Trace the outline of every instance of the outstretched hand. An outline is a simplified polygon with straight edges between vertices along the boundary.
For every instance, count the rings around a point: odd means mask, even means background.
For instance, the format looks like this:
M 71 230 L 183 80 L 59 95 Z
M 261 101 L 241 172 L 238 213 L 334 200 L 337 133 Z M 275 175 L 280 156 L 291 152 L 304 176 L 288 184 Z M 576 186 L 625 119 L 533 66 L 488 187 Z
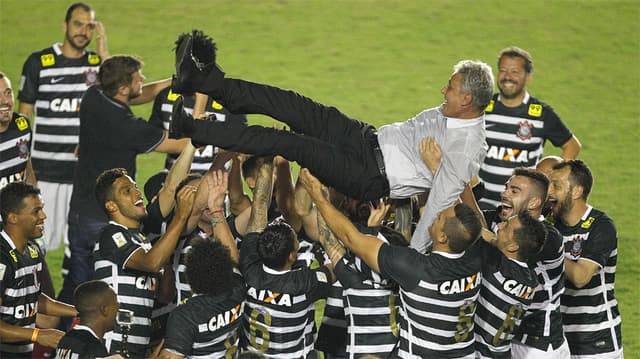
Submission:
M 311 173 L 307 168 L 300 169 L 299 178 L 302 184 L 312 197 L 316 198 L 316 197 L 328 199 L 328 192 L 322 183 L 314 176 Z
M 419 145 L 419 150 L 423 161 L 430 171 L 435 174 L 440 164 L 442 156 L 441 148 L 436 141 L 434 137 L 429 136 L 422 139 Z
M 381 225 L 383 220 L 387 217 L 387 214 L 392 204 L 387 203 L 384 199 L 380 198 L 376 206 L 374 206 L 372 202 L 369 202 L 370 214 L 367 223 L 368 227 L 377 227 Z
M 218 209 L 223 208 L 226 195 L 228 191 L 228 172 L 221 170 L 217 170 L 213 171 L 209 171 L 205 176 L 205 181 L 207 185 L 208 191 L 208 198 L 207 202 L 209 210 L 212 211 Z
M 176 217 L 183 218 L 188 218 L 192 210 L 194 203 L 198 187 L 192 186 L 184 186 L 177 194 L 176 198 L 177 202 L 175 213 Z

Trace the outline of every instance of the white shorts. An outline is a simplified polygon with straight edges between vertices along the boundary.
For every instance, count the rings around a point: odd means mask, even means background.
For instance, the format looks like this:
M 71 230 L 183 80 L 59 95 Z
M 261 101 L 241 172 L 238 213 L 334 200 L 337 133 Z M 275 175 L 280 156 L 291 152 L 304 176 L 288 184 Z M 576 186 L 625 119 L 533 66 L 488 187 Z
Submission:
M 58 249 L 63 242 L 67 237 L 68 223 L 67 225 L 69 206 L 72 192 L 73 184 L 66 184 L 38 181 L 37 186 L 40 190 L 44 205 L 44 211 L 47 217 L 45 220 L 45 227 L 43 236 L 47 251 Z
M 570 359 L 570 352 L 569 348 L 568 343 L 565 338 L 564 342 L 561 346 L 554 350 L 550 343 L 546 351 L 543 351 L 533 347 L 525 345 L 521 343 L 516 341 L 512 341 L 511 346 L 511 355 L 513 359 Z

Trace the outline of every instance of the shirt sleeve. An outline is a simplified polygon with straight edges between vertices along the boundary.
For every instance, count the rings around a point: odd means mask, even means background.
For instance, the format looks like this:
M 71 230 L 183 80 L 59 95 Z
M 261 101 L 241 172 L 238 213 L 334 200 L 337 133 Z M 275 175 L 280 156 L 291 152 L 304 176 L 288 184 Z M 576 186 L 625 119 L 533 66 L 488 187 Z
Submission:
M 328 296 L 331 285 L 330 281 L 331 275 L 330 270 L 325 266 L 320 266 L 322 267 L 312 270 L 307 270 L 310 274 L 308 279 L 311 284 L 312 282 L 312 289 L 309 295 L 310 300 L 314 301 Z
M 442 162 L 434 177 L 432 187 L 422 215 L 417 225 L 411 241 L 410 246 L 419 252 L 424 253 L 431 242 L 428 232 L 429 227 L 435 219 L 440 211 L 450 206 L 457 200 L 463 189 L 466 183 L 470 181 L 474 174 L 478 172 L 479 167 L 463 153 L 457 152 L 446 154 L 446 148 L 443 152 Z
M 573 136 L 572 132 L 569 129 L 563 122 L 555 112 L 549 105 L 544 105 L 543 108 L 545 112 L 544 115 L 544 122 L 545 136 L 554 146 L 559 147 L 561 146 Z
M 124 231 L 116 229 L 109 229 L 102 232 L 100 240 L 100 250 L 104 258 L 108 258 L 121 268 L 124 268 L 126 260 L 130 257 L 133 252 L 141 247 L 132 242 L 129 234 Z
M 167 329 L 165 341 L 163 348 L 182 355 L 186 357 L 191 353 L 195 336 L 195 327 L 192 322 L 191 324 L 181 310 L 174 310 L 170 315 L 167 324 Z
M 581 258 L 589 259 L 599 264 L 600 268 L 604 267 L 611 254 L 617 247 L 617 235 L 615 226 L 612 220 L 607 217 L 602 217 L 592 224 L 593 228 L 590 232 L 588 240 L 584 243 Z
M 421 279 L 420 274 L 423 266 L 421 262 L 424 260 L 424 255 L 419 253 L 415 250 L 410 248 L 386 245 L 382 245 L 378 253 L 378 263 L 381 273 L 386 276 L 397 282 L 400 286 L 406 290 L 411 290 L 416 287 Z
M 36 53 L 30 55 L 28 59 L 24 63 L 22 71 L 19 91 L 18 95 L 18 99 L 22 102 L 34 105 L 38 94 L 38 87 L 40 67 L 40 61 Z
M 255 233 L 249 233 L 244 237 L 242 242 L 242 246 L 240 250 L 240 269 L 243 274 L 247 273 L 247 269 L 252 266 L 257 265 L 261 263 L 257 248 L 257 243 L 259 234 L 254 232 Z

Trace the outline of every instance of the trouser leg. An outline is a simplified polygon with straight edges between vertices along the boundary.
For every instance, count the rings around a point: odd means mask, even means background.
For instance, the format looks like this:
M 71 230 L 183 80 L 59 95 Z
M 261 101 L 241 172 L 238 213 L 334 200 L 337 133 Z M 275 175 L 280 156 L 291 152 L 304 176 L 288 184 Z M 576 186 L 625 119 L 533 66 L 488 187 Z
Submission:
M 351 118 L 347 116 L 334 107 L 326 106 L 293 91 L 281 89 L 276 87 L 235 79 L 225 79 L 221 88 L 208 94 L 220 102 L 232 113 L 255 114 L 267 115 L 290 126 L 293 131 L 317 138 L 327 142 L 333 143 L 348 147 L 355 142 L 361 142 L 363 138 L 362 134 L 364 130 L 373 126 Z
M 353 145 L 360 146 L 355 150 L 348 150 L 341 146 L 326 142 L 314 137 L 289 132 L 260 126 L 245 126 L 241 124 L 226 122 L 200 121 L 196 120 L 189 122 L 185 129 L 187 134 L 196 142 L 213 144 L 228 150 L 262 156 L 281 155 L 290 161 L 297 161 L 301 167 L 307 168 L 325 184 L 334 188 L 343 193 L 358 199 L 371 200 L 384 196 L 388 193 L 388 187 L 387 180 L 379 172 L 370 144 L 363 141 Z

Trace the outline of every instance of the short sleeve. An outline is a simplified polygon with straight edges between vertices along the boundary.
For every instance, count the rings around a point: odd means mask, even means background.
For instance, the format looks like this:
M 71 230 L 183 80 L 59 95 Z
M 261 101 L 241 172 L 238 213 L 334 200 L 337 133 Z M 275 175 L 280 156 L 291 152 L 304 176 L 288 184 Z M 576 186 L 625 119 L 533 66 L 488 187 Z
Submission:
M 195 326 L 189 322 L 187 318 L 181 310 L 174 310 L 170 315 L 167 324 L 167 329 L 165 342 L 163 348 L 179 354 L 186 357 L 191 353 L 193 347 L 193 343 L 195 339 Z
M 37 53 L 32 53 L 25 62 L 23 66 L 18 96 L 18 99 L 22 102 L 31 104 L 35 104 L 38 93 L 38 85 L 40 68 L 40 64 Z
M 310 300 L 313 301 L 323 298 L 327 298 L 331 284 L 331 273 L 328 267 L 322 265 L 321 267 L 310 271 L 311 275 L 310 278 L 310 282 L 313 283 L 312 289 L 309 295 Z
M 378 253 L 378 262 L 380 273 L 393 280 L 406 290 L 411 290 L 417 286 L 420 280 L 420 275 L 423 264 L 421 263 L 424 259 L 424 255 L 420 254 L 416 250 L 411 248 L 386 245 L 382 245 Z
M 545 104 L 544 109 L 545 113 L 544 118 L 544 122 L 545 136 L 554 146 L 559 147 L 561 146 L 573 136 L 573 135 L 569 129 L 550 106 Z
M 593 227 L 589 234 L 588 240 L 584 243 L 581 258 L 589 259 L 597 263 L 602 267 L 604 267 L 611 254 L 611 252 L 617 248 L 617 235 L 615 226 L 613 222 L 610 218 L 605 216 L 600 218 L 592 225 Z
M 121 268 L 124 268 L 125 262 L 131 255 L 136 250 L 141 247 L 132 242 L 129 234 L 116 228 L 106 228 L 101 232 L 100 243 L 100 250 L 103 258 L 107 258 L 117 265 Z
M 242 247 L 240 250 L 240 269 L 244 276 L 250 266 L 256 265 L 261 263 L 259 255 L 257 248 L 257 242 L 259 237 L 259 233 L 254 232 L 252 233 L 248 233 L 243 239 L 242 243 Z

